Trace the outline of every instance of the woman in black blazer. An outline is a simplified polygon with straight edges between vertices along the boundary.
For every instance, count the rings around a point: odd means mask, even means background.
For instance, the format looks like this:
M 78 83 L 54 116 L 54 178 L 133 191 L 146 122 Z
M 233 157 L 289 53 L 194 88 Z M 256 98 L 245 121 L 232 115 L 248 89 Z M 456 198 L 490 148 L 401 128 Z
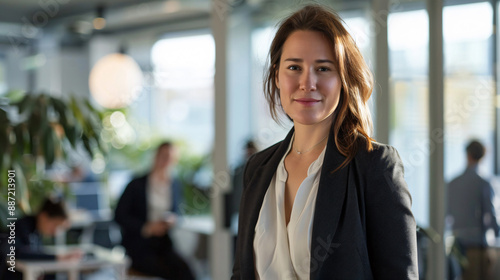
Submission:
M 265 87 L 265 92 L 273 118 L 279 122 L 277 108 L 283 110 L 294 126 L 285 139 L 250 158 L 244 171 L 244 189 L 240 208 L 239 231 L 232 279 L 418 279 L 416 237 L 416 225 L 411 210 L 411 197 L 404 179 L 402 161 L 393 147 L 375 142 L 369 135 L 372 125 L 367 103 L 372 91 L 373 78 L 352 38 L 345 29 L 337 15 L 320 6 L 313 5 L 304 7 L 282 22 L 271 45 L 270 62 Z
M 174 248 L 169 232 L 174 223 L 170 218 L 171 213 L 180 214 L 180 207 L 182 189 L 179 181 L 171 176 L 169 171 L 174 164 L 174 145 L 167 140 L 158 146 L 151 171 L 146 175 L 133 179 L 126 187 L 117 204 L 115 211 L 115 221 L 120 225 L 122 234 L 122 244 L 131 260 L 131 269 L 144 274 L 175 280 L 185 279 L 190 280 L 195 278 L 187 264 Z M 165 204 L 159 205 L 153 201 L 152 196 L 159 197 Z M 154 188 L 163 188 L 164 192 L 155 191 Z

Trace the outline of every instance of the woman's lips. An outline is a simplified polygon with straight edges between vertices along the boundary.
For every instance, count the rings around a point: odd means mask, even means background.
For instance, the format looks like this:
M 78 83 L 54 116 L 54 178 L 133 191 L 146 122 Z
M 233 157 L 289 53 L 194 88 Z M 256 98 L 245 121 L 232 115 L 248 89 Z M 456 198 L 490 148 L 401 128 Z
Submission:
M 298 99 L 294 99 L 294 101 L 299 102 L 297 103 L 301 104 L 305 106 L 312 106 L 320 102 L 320 100 L 318 100 L 311 98 L 302 98 Z

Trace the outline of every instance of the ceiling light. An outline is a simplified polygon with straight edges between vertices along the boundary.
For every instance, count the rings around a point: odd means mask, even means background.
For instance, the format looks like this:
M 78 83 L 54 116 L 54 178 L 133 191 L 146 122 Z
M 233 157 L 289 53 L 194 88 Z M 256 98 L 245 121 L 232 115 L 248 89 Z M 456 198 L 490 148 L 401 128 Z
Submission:
M 106 25 L 106 21 L 104 17 L 104 6 L 98 6 L 96 9 L 96 16 L 93 21 L 93 25 L 95 29 L 99 30 L 103 29 Z
M 113 109 L 126 107 L 134 101 L 141 92 L 143 79 L 142 72 L 138 64 L 129 56 L 122 53 L 113 53 L 102 58 L 95 64 L 90 73 L 89 80 L 89 88 L 94 99 L 103 107 Z

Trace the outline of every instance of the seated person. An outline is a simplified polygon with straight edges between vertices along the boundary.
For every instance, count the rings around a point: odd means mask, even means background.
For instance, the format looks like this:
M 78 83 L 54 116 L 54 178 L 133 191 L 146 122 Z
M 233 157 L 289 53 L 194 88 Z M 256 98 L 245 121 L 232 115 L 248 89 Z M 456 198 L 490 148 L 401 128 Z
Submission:
M 117 205 L 115 212 L 115 220 L 120 225 L 122 232 L 122 244 L 132 261 L 131 268 L 136 271 L 151 276 L 155 276 L 173 280 L 184 279 L 195 279 L 185 261 L 174 251 L 173 245 L 168 233 L 175 222 L 175 215 L 170 212 L 178 213 L 179 207 L 181 187 L 179 181 L 172 178 L 169 172 L 174 162 L 174 146 L 169 142 L 165 142 L 158 147 L 152 169 L 149 174 L 132 180 L 125 189 Z
M 69 253 L 56 255 L 48 254 L 42 250 L 42 237 L 54 237 L 58 228 L 66 226 L 68 221 L 68 216 L 64 206 L 63 202 L 53 200 L 48 198 L 43 203 L 37 215 L 33 216 L 26 216 L 16 222 L 16 231 L 15 246 L 17 259 L 22 260 L 55 260 L 60 261 L 79 260 L 82 255 L 81 251 L 74 251 Z M 6 272 L 7 279 L 22 279 L 21 273 L 12 273 Z M 50 279 L 54 279 L 54 275 L 46 275 L 45 280 Z

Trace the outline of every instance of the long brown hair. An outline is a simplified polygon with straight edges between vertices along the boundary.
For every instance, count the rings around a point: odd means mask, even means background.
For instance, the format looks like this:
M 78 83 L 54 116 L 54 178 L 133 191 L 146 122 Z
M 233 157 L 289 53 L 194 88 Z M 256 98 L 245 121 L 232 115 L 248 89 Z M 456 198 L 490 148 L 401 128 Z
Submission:
M 337 114 L 332 127 L 337 148 L 347 158 L 336 170 L 346 166 L 354 157 L 358 149 L 357 141 L 363 138 L 366 140 L 366 149 L 370 152 L 373 148 L 372 143 L 373 139 L 369 135 L 372 130 L 372 121 L 367 102 L 372 93 L 373 85 L 373 77 L 353 39 L 342 24 L 342 20 L 336 13 L 318 5 L 307 5 L 282 21 L 270 47 L 270 59 L 264 85 L 264 92 L 269 105 L 271 115 L 275 121 L 279 122 L 278 107 L 283 111 L 280 101 L 279 90 L 275 82 L 277 76 L 284 43 L 293 32 L 300 30 L 321 32 L 331 45 L 337 69 L 342 83 L 340 101 L 336 110 Z

